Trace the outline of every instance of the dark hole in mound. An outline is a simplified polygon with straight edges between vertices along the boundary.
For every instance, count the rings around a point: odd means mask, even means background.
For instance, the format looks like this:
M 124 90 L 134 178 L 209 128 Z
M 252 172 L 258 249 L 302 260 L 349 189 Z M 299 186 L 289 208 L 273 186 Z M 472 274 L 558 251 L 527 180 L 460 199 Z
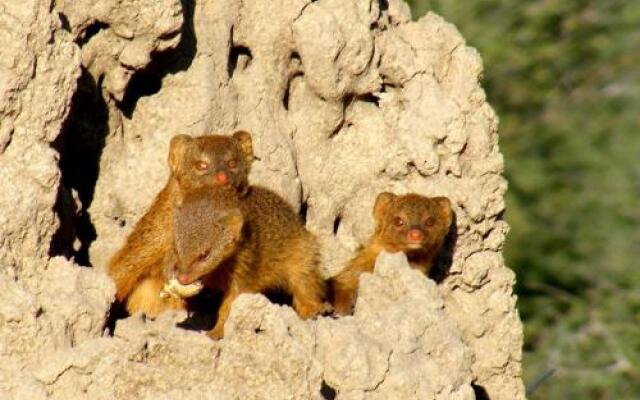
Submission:
M 379 97 L 378 97 L 371 93 L 369 93 L 358 97 L 358 100 L 365 102 L 371 103 L 375 105 L 377 107 L 379 107 Z
M 50 255 L 55 256 L 61 255 L 75 260 L 80 265 L 91 265 L 89 259 L 89 246 L 96 238 L 96 232 L 88 212 L 93 199 L 95 188 L 99 173 L 99 164 L 108 131 L 108 109 L 101 92 L 101 80 L 97 81 L 84 69 L 78 83 L 78 88 L 72 100 L 71 110 L 60 134 L 51 145 L 59 154 L 59 166 L 61 173 L 61 183 L 54 208 L 59 218 L 60 225 L 51 242 Z M 73 247 L 76 240 L 79 246 Z
M 159 92 L 162 86 L 162 80 L 163 76 L 146 70 L 134 74 L 130 81 L 125 94 L 122 100 L 118 105 L 120 109 L 127 118 L 131 118 L 137 104 L 137 102 L 141 97 L 150 96 Z
M 298 52 L 293 52 L 290 57 L 290 61 L 292 66 L 298 70 L 292 74 L 289 79 L 285 91 L 282 102 L 285 110 L 289 111 L 289 103 L 292 85 L 294 84 L 294 80 L 298 79 L 304 75 L 302 69 L 302 64 L 300 56 Z
M 183 321 L 177 324 L 178 327 L 189 330 L 202 331 L 208 331 L 214 328 L 217 318 L 217 313 L 222 301 L 222 294 L 206 288 L 197 295 L 187 300 L 188 308 L 190 311 L 189 316 Z
M 295 77 L 292 77 L 289 81 L 285 90 L 284 96 L 282 101 L 284 109 L 288 111 L 289 109 L 289 104 L 290 94 L 292 82 Z
M 90 41 L 91 38 L 98 34 L 101 30 L 106 29 L 110 26 L 109 25 L 100 21 L 96 21 L 89 26 L 84 32 L 81 37 L 77 41 L 78 45 L 81 47 Z M 68 26 L 69 21 L 65 18 Z M 64 20 L 63 22 L 63 29 L 64 27 Z
M 116 322 L 121 319 L 125 318 L 129 315 L 125 309 L 124 305 L 117 301 L 112 304 L 110 309 L 108 313 L 106 324 L 106 329 L 109 336 L 113 336 L 114 334 Z
M 334 220 L 333 227 L 333 231 L 334 235 L 337 235 L 342 219 L 342 218 L 339 214 Z
M 251 52 L 249 48 L 244 46 L 238 45 L 239 46 L 234 46 L 230 49 L 227 68 L 228 73 L 228 77 L 231 79 L 237 70 L 243 70 L 249 66 L 253 57 Z
M 445 241 L 437 257 L 433 267 L 429 273 L 429 277 L 439 284 L 448 276 L 453 260 L 453 254 L 457 240 L 457 230 L 456 228 L 457 224 L 455 211 L 452 216 L 452 223 L 449 231 L 445 239 Z
M 476 397 L 476 400 L 490 400 L 490 398 L 487 393 L 483 386 L 473 383 L 472 386 L 473 389 Z
M 69 32 L 71 32 L 71 28 L 70 23 L 67 17 L 64 13 L 59 12 L 58 15 L 61 24 L 61 28 L 66 31 Z
M 304 202 L 302 202 L 300 209 L 299 214 L 302 219 L 303 223 L 306 223 L 307 219 L 308 208 L 308 204 L 305 200 Z
M 337 391 L 333 388 L 330 386 L 323 380 L 321 386 L 320 393 L 324 399 L 329 400 L 333 400 L 335 399 L 337 395 Z

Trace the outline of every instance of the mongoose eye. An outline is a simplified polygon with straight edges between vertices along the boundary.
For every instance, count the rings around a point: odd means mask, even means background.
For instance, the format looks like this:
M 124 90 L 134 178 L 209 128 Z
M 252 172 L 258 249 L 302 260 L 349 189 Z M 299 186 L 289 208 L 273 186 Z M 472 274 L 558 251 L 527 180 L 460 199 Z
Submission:
M 210 253 L 210 250 L 205 250 L 205 251 L 201 253 L 198 257 L 198 261 L 202 262 L 202 261 L 206 260 Z
M 400 217 L 395 217 L 393 221 L 394 225 L 398 227 L 400 227 L 404 225 L 405 223 L 405 221 Z
M 432 217 L 427 217 L 424 221 L 425 226 L 432 227 L 435 223 L 435 219 Z
M 195 168 L 200 171 L 204 171 L 208 169 L 209 167 L 209 163 L 205 161 L 199 161 L 195 163 Z
M 227 160 L 227 164 L 229 168 L 234 169 L 237 167 L 237 161 L 236 159 L 232 159 L 228 161 Z

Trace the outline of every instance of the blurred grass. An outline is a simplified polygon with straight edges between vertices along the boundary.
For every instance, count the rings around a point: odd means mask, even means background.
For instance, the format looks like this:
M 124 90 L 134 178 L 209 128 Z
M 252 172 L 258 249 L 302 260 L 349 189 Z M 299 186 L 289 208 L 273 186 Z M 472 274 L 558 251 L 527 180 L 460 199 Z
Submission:
M 512 228 L 506 247 L 507 262 L 518 274 L 518 304 L 525 327 L 525 383 L 552 367 L 558 371 L 535 392 L 533 399 L 640 399 L 640 1 L 546 0 L 529 1 L 517 0 L 414 0 L 410 2 L 415 20 L 428 11 L 436 12 L 455 24 L 471 45 L 479 50 L 485 62 L 485 87 L 489 100 L 500 116 L 501 148 L 506 158 L 506 175 L 510 184 L 506 218 Z

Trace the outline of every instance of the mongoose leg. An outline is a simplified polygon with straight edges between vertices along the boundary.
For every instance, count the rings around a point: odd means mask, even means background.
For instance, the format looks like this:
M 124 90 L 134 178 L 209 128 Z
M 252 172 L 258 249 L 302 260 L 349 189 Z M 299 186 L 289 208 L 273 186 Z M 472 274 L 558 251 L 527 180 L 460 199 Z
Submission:
M 218 311 L 218 315 L 216 323 L 213 329 L 208 332 L 208 336 L 213 339 L 219 339 L 223 338 L 224 334 L 224 326 L 230 312 L 230 310 L 234 300 L 243 292 L 236 287 L 232 286 L 225 294 L 221 305 Z
M 314 317 L 321 313 L 324 308 L 323 299 L 325 291 L 325 285 L 323 280 L 317 273 L 314 266 L 310 264 L 309 270 L 299 274 L 295 274 L 290 280 L 289 284 L 291 293 L 293 297 L 293 307 L 302 319 L 306 319 Z

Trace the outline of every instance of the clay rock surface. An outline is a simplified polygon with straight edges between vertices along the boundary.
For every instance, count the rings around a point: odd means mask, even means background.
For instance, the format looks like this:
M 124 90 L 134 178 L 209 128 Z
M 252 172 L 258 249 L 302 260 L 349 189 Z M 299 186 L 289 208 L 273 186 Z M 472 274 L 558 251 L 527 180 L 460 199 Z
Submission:
M 324 317 L 314 321 L 301 321 L 291 307 L 272 304 L 263 295 L 242 295 L 234 304 L 225 329 L 225 338 L 216 343 L 201 333 L 175 328 L 176 324 L 185 318 L 185 313 L 166 313 L 154 321 L 145 321 L 139 314 L 119 322 L 113 338 L 94 338 L 72 348 L 50 353 L 40 360 L 33 373 L 35 380 L 53 398 L 68 399 L 86 397 L 99 399 L 126 398 L 305 399 L 323 399 L 327 392 L 334 391 L 339 399 L 378 399 L 401 398 L 446 399 L 475 399 L 471 383 L 472 355 L 455 324 L 445 317 L 443 301 L 435 284 L 409 268 L 403 254 L 381 256 L 374 274 L 365 277 L 354 316 L 338 319 Z
M 271 1 L 110 0 L 90 1 L 44 0 L 0 1 L 0 42 L 3 46 L 0 73 L 0 237 L 0 392 L 11 398 L 291 398 L 386 399 L 391 398 L 470 399 L 480 392 L 495 400 L 525 398 L 521 377 L 522 328 L 515 306 L 514 273 L 503 264 L 502 248 L 508 227 L 502 219 L 506 186 L 498 144 L 497 119 L 480 85 L 483 63 L 475 50 L 467 46 L 456 28 L 432 13 L 413 23 L 403 1 L 329 0 Z M 276 190 L 299 211 L 323 245 L 322 272 L 327 277 L 335 275 L 372 232 L 371 206 L 379 191 L 416 192 L 431 196 L 446 195 L 452 200 L 456 221 L 433 277 L 438 285 L 410 270 L 402 256 L 383 256 L 374 274 L 364 275 L 354 317 L 302 322 L 288 306 L 273 305 L 260 295 L 244 296 L 235 303 L 223 341 L 213 343 L 202 334 L 175 326 L 187 316 L 170 312 L 151 322 L 138 315 L 115 322 L 110 312 L 115 288 L 102 269 L 168 178 L 166 162 L 169 139 L 176 134 L 230 133 L 239 128 L 252 132 L 256 156 L 250 180 Z

